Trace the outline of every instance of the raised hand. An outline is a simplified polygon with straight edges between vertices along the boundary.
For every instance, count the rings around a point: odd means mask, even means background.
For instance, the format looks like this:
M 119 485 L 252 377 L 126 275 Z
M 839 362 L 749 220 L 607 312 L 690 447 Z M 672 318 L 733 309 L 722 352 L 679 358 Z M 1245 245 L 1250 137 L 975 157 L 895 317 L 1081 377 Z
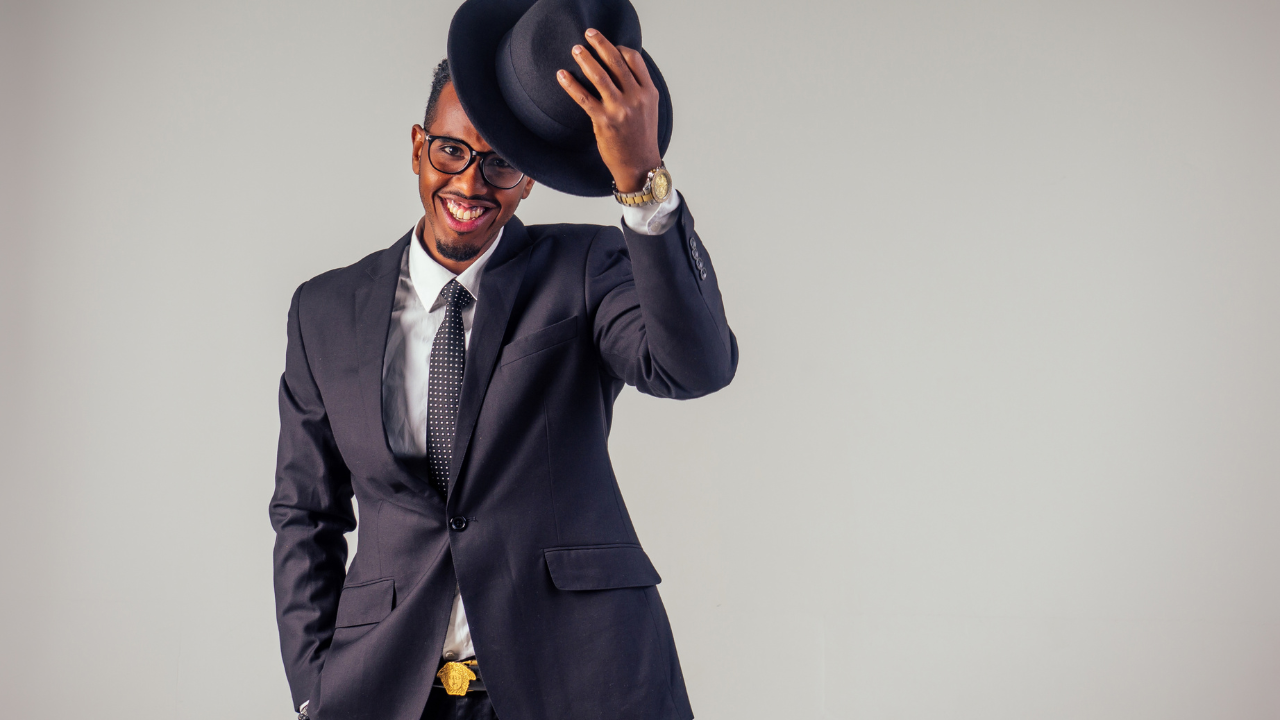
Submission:
M 556 74 L 560 84 L 591 118 L 599 151 L 620 192 L 635 192 L 643 189 L 647 174 L 662 162 L 657 139 L 659 95 L 641 55 L 636 49 L 617 47 L 596 30 L 590 27 L 584 35 L 603 62 L 604 67 L 581 44 L 573 48 L 574 59 L 599 93 L 600 99 L 596 98 L 582 86 L 572 74 L 562 69 Z

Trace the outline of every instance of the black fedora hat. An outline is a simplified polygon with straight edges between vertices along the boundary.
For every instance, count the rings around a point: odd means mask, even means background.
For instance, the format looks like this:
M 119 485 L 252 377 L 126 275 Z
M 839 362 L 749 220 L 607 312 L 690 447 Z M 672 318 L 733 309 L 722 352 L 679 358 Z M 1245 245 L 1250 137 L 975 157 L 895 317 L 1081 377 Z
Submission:
M 448 56 L 453 86 L 472 124 L 494 149 L 535 180 L 557 190 L 579 196 L 606 196 L 612 194 L 612 177 L 598 151 L 590 119 L 556 80 L 557 69 L 569 70 L 587 88 L 594 92 L 593 84 L 581 73 L 571 51 L 575 43 L 591 49 L 583 37 L 587 28 L 597 28 L 610 42 L 639 50 L 660 96 L 658 138 L 659 154 L 665 154 L 672 132 L 672 108 L 669 90 L 653 59 L 642 49 L 639 18 L 629 0 L 466 0 L 453 17 L 448 36 Z

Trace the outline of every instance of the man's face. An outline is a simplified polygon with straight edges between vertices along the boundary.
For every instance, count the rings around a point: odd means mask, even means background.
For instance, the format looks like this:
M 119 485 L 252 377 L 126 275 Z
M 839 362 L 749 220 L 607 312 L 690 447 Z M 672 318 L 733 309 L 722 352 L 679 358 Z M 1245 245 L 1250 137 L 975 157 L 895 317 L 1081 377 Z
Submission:
M 479 152 L 493 151 L 467 117 L 450 82 L 441 92 L 431 127 L 425 131 L 419 124 L 413 127 L 413 169 L 419 178 L 419 190 L 425 213 L 424 241 L 435 258 L 457 273 L 487 249 L 505 224 L 514 214 L 520 201 L 530 194 L 534 181 L 526 177 L 511 189 L 501 189 L 488 184 L 482 176 L 479 157 L 462 173 L 453 175 L 436 170 L 427 159 L 427 135 L 448 137 L 463 141 Z

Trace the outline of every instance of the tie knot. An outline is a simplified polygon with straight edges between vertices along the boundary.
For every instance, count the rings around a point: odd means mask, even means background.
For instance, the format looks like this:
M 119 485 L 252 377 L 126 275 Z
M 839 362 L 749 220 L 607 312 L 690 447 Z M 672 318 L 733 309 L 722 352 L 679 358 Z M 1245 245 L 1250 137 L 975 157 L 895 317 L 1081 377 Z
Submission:
M 441 299 L 445 302 L 447 307 L 454 307 L 459 310 L 465 309 L 475 300 L 466 288 L 459 283 L 456 278 L 451 280 L 442 289 L 440 295 Z

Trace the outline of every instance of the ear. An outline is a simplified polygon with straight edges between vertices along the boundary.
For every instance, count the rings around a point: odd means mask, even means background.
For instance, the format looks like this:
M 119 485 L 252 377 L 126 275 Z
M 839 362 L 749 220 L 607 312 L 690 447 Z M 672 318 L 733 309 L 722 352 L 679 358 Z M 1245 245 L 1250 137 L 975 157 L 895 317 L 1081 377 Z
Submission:
M 524 183 L 524 187 L 521 198 L 522 200 L 528 198 L 531 192 L 535 182 L 532 177 L 526 177 Z
M 421 125 L 415 124 L 411 130 L 412 155 L 411 159 L 411 163 L 414 174 L 421 175 L 421 157 L 426 140 L 426 134 Z

